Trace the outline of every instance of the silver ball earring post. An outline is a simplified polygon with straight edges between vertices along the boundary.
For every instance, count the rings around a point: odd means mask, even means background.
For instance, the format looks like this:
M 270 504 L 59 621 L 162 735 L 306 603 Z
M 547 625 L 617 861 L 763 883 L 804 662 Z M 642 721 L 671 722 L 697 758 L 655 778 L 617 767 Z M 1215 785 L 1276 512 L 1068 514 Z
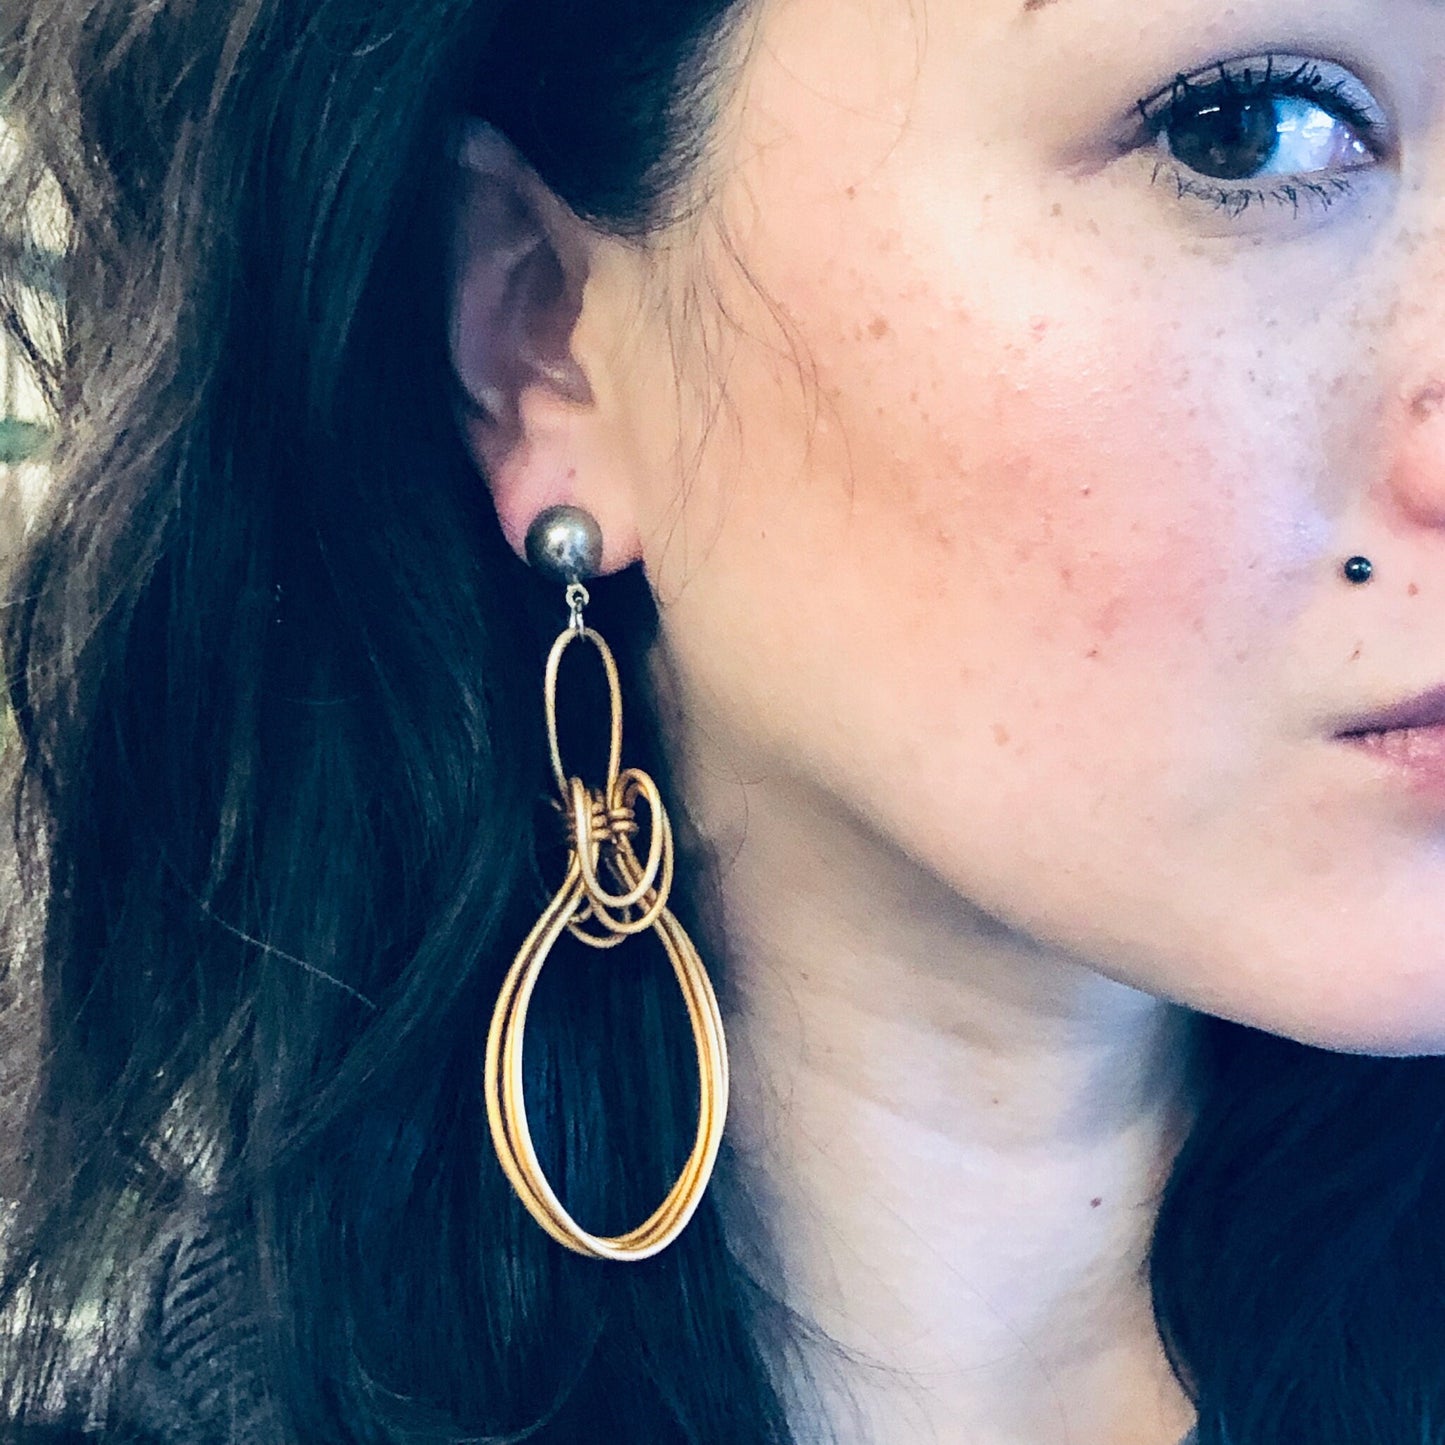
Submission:
M 582 612 L 590 598 L 582 579 L 597 576 L 601 568 L 603 544 L 600 526 L 591 514 L 578 506 L 560 505 L 546 509 L 535 518 L 527 532 L 525 546 L 528 563 L 553 581 L 565 585 L 571 628 L 578 633 L 586 631 Z
M 547 508 L 534 519 L 526 534 L 526 554 L 529 564 L 559 584 L 569 585 L 597 575 L 601 568 L 603 541 L 600 526 L 592 515 L 580 507 L 560 505 Z

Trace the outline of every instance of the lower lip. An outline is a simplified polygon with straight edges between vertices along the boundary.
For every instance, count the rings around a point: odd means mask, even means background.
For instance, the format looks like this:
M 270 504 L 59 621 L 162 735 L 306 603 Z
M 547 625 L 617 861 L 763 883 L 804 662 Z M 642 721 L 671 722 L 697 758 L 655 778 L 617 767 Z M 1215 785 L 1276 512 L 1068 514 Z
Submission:
M 1419 791 L 1445 797 L 1445 723 L 1430 726 L 1342 735 L 1341 740 L 1403 773 Z

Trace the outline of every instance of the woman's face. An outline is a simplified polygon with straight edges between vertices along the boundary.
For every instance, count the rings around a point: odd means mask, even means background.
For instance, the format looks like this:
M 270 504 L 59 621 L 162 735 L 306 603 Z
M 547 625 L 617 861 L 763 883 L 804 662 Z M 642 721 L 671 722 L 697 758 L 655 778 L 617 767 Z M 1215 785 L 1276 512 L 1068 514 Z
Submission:
M 1311 1042 L 1383 1053 L 1445 1050 L 1445 761 L 1433 785 L 1334 735 L 1374 710 L 1445 682 L 1445 6 L 1419 0 L 931 0 L 768 0 L 718 139 L 711 208 L 669 257 L 675 299 L 667 346 L 639 344 L 633 376 L 649 394 L 680 365 L 683 444 L 668 421 L 644 432 L 643 550 L 691 717 L 724 768 L 855 819 L 984 909 L 1137 988 Z M 1375 562 L 1368 586 L 1343 580 L 1341 561 L 1360 552 Z

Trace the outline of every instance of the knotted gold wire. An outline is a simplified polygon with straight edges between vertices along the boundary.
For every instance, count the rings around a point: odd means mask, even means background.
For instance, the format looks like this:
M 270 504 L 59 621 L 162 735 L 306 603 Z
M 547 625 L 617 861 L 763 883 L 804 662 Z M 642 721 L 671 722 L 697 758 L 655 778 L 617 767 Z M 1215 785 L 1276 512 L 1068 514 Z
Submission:
M 546 670 L 545 698 L 551 760 L 571 843 L 566 877 L 518 952 L 506 976 L 490 1023 L 485 1058 L 485 1096 L 491 1135 L 504 1172 L 532 1217 L 556 1242 L 582 1255 L 622 1261 L 646 1259 L 672 1244 L 691 1219 L 711 1178 L 725 1122 L 729 1085 L 727 1053 L 720 1012 L 707 972 L 690 938 L 666 906 L 673 879 L 672 827 L 653 779 L 638 768 L 621 769 L 621 696 L 615 660 L 603 637 L 580 623 L 580 612 L 574 611 L 574 624 L 561 633 L 552 647 Z M 580 1227 L 561 1203 L 541 1168 L 528 1125 L 523 1087 L 523 1055 L 527 1014 L 540 969 L 564 929 L 590 948 L 606 949 L 650 928 L 656 932 L 672 966 L 686 1006 L 698 1058 L 699 1118 L 693 1149 L 680 1175 L 661 1204 L 641 1225 L 619 1236 L 597 1236 Z M 592 642 L 604 664 L 612 704 L 607 783 L 593 791 L 563 769 L 555 711 L 557 675 L 565 649 L 578 637 Z M 645 866 L 638 858 L 631 840 L 638 831 L 634 804 L 640 798 L 648 804 L 652 833 Z M 610 892 L 598 878 L 599 861 L 622 891 Z

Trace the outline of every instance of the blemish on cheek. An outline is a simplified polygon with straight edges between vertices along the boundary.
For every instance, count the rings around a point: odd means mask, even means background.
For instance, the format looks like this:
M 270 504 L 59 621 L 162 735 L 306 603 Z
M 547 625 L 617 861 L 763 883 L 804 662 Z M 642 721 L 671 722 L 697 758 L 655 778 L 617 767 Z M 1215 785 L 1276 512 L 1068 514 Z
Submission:
M 1103 1202 L 1101 1197 L 1095 1197 L 1090 1200 L 1090 1208 L 1099 1208 Z
M 882 339 L 890 333 L 891 327 L 887 319 L 881 315 L 877 315 L 869 325 L 868 332 L 875 339 Z
M 1001 724 L 993 724 L 992 731 L 996 745 L 1003 747 L 1007 745 L 1010 739 L 1010 735 L 1007 729 Z
M 1123 598 L 1115 597 L 1108 601 L 1098 615 L 1095 626 L 1099 634 L 1106 639 L 1112 637 L 1118 629 L 1127 611 L 1127 604 Z
M 1351 662 L 1357 661 L 1362 656 L 1363 648 L 1363 643 L 1357 643 L 1348 660 Z
M 1427 420 L 1445 406 L 1445 387 L 1438 383 L 1433 383 L 1424 387 L 1411 399 L 1410 410 L 1415 419 L 1419 421 Z
M 1419 592 L 1419 588 L 1418 584 L 1412 581 L 1407 588 L 1407 592 L 1409 596 L 1416 596 Z

